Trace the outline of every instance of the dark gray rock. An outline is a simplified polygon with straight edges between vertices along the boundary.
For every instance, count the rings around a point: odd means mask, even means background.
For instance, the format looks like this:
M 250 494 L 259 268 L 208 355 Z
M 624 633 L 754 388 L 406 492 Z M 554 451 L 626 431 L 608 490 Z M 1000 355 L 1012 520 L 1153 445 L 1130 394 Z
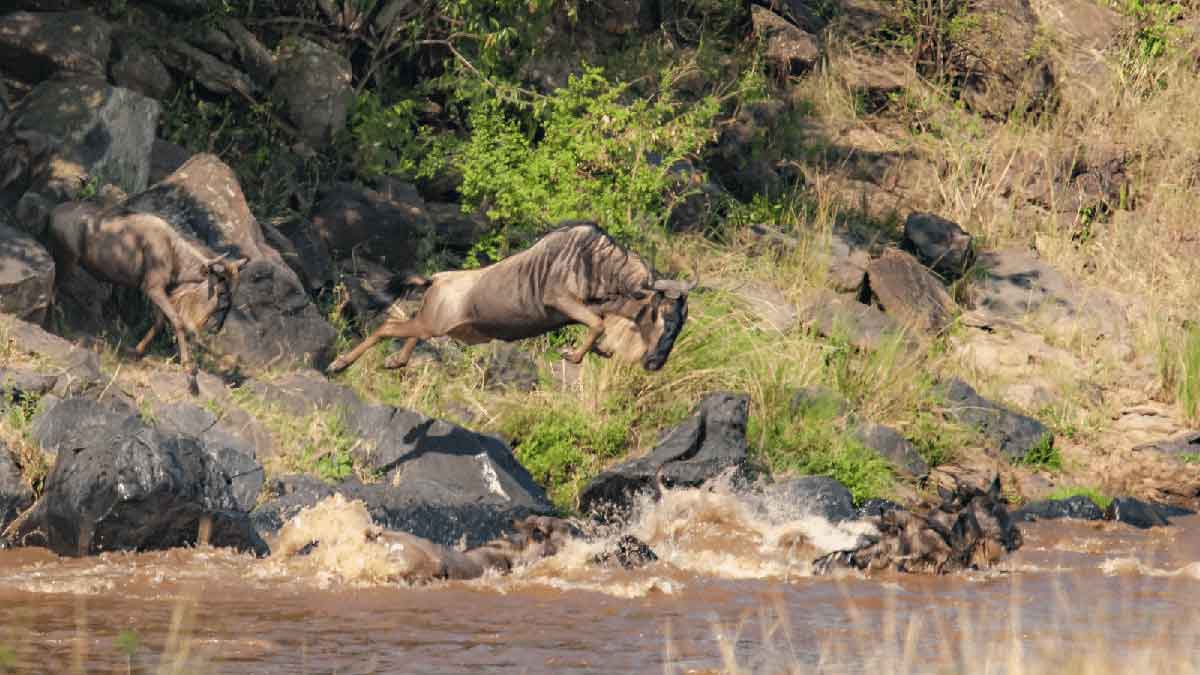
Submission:
M 49 253 L 32 237 L 0 222 L 0 313 L 14 314 L 17 318 L 37 324 L 43 323 L 53 298 L 55 273 L 54 261 Z
M 890 248 L 884 255 L 870 263 L 867 268 L 868 287 L 864 289 L 864 294 L 876 300 L 888 314 L 896 318 L 900 323 L 927 333 L 938 333 L 948 326 L 956 313 L 956 306 L 939 280 L 907 253 Z
M 889 427 L 872 423 L 863 423 L 853 430 L 853 435 L 865 446 L 875 451 L 881 456 L 887 459 L 900 474 L 919 479 L 927 476 L 930 468 L 913 445 L 897 431 Z
M 783 77 L 791 75 L 800 75 L 812 69 L 819 61 L 821 52 L 819 43 L 816 37 L 766 8 L 758 6 L 751 6 L 751 14 L 754 31 L 758 38 L 764 45 L 764 55 L 768 63 Z
M 408 269 L 414 265 L 424 247 L 431 231 L 431 224 L 423 202 L 417 194 L 409 196 L 360 188 L 348 183 L 336 183 L 324 191 L 312 216 L 312 222 L 329 251 L 339 257 L 365 255 L 397 271 Z
M 947 282 L 958 280 L 975 261 L 975 252 L 972 237 L 957 224 L 934 214 L 926 213 L 911 213 L 906 220 L 901 247 L 914 255 L 925 265 L 931 269 Z
M 151 148 L 160 110 L 158 102 L 128 89 L 109 86 L 102 80 L 80 79 L 63 80 L 55 79 L 38 84 L 12 113 L 14 129 L 40 132 L 51 138 L 56 148 L 55 159 L 32 185 L 31 189 L 60 201 L 75 198 L 87 180 L 94 178 L 118 185 L 129 192 L 145 189 L 148 180 Z
M 430 218 L 437 248 L 464 253 L 468 251 L 491 227 L 482 213 L 464 213 L 461 204 L 436 202 L 431 202 L 426 205 L 426 210 Z
M 888 512 L 899 510 L 903 510 L 901 506 L 895 502 L 885 499 L 868 499 L 855 511 L 854 519 L 877 518 Z
M 536 388 L 539 380 L 538 368 L 532 357 L 515 345 L 501 344 L 495 347 L 486 367 L 484 375 L 484 387 L 492 389 L 504 389 L 509 388 L 528 392 Z
M 0 313 L 0 339 L 6 339 L 19 354 L 35 357 L 38 365 L 45 363 L 49 372 L 53 373 L 56 378 L 54 393 L 60 396 L 86 391 L 100 384 L 103 380 L 98 357 L 94 352 L 79 348 L 68 341 L 47 332 L 35 325 Z
M 956 377 L 941 387 L 941 392 L 945 398 L 946 412 L 952 419 L 977 429 L 1009 460 L 1022 460 L 1028 451 L 1045 442 L 1053 442 L 1052 434 L 1044 425 L 1035 419 L 1012 411 L 982 397 L 969 385 Z
M 246 29 L 242 23 L 232 17 L 224 17 L 221 21 L 221 27 L 232 42 L 242 65 L 251 78 L 257 85 L 265 90 L 270 87 L 276 76 L 277 68 L 274 55 L 258 39 L 253 33 Z
M 648 455 L 622 464 L 599 475 L 584 488 L 579 497 L 579 511 L 599 516 L 618 515 L 628 510 L 638 493 L 649 492 L 657 496 L 661 488 L 696 487 L 728 470 L 742 471 L 745 467 L 747 450 L 746 429 L 749 399 L 747 395 L 727 392 L 717 392 L 706 396 L 696 407 L 688 419 L 668 432 Z
M 1013 512 L 1013 518 L 1017 521 L 1033 522 L 1040 520 L 1062 519 L 1066 518 L 1091 521 L 1104 519 L 1104 511 L 1091 499 L 1084 495 L 1076 495 L 1060 500 L 1046 500 L 1031 502 Z
M 271 98 L 281 102 L 285 114 L 293 121 L 302 138 L 314 148 L 322 148 L 332 140 L 333 135 L 344 128 L 348 111 L 354 95 L 352 84 L 352 70 L 350 62 L 343 56 L 305 39 L 293 36 L 284 39 L 278 50 L 278 72 Z
M 288 264 L 293 268 L 311 291 L 319 289 L 333 281 L 335 265 L 328 249 L 313 225 L 308 219 L 281 224 L 280 231 L 291 243 L 297 257 L 294 263 L 288 259 Z
M 201 443 L 192 437 L 163 433 L 145 424 L 137 417 L 82 399 L 70 399 L 38 415 L 33 433 L 44 449 L 57 455 L 43 492 L 31 510 L 4 534 L 13 544 L 45 546 L 61 555 L 78 556 L 118 550 L 152 550 L 195 544 L 202 518 L 212 518 L 209 544 L 262 554 L 269 552 L 232 493 L 230 476 L 206 453 Z
M 187 79 L 192 80 L 208 91 L 219 96 L 237 96 L 241 94 L 256 96 L 260 91 L 258 85 L 246 74 L 205 51 L 192 46 L 182 39 L 175 38 L 163 41 L 158 54 L 167 67 L 182 74 Z
M 248 512 L 253 509 L 264 482 L 264 469 L 257 459 L 254 445 L 225 425 L 211 411 L 189 403 L 181 402 L 159 406 L 154 409 L 154 424 L 160 431 L 194 437 L 198 440 L 211 458 L 229 477 L 234 498 L 239 509 Z
M 23 478 L 21 471 L 4 441 L 0 440 L 0 530 L 6 527 L 22 513 L 32 505 L 34 497 L 33 491 Z
M 821 336 L 846 340 L 849 345 L 864 351 L 875 351 L 902 332 L 901 326 L 895 319 L 872 306 L 863 304 L 851 298 L 838 295 L 828 290 L 821 290 L 806 299 L 799 309 L 801 323 Z M 912 340 L 905 338 L 906 345 L 912 345 Z
M 177 144 L 155 137 L 151 148 L 149 182 L 153 184 L 158 183 L 166 179 L 190 159 L 192 155 L 188 150 Z
M 55 75 L 71 75 L 104 78 L 110 50 L 111 26 L 90 12 L 30 12 L 18 11 L 0 17 L 0 69 L 30 84 L 38 83 Z
M 126 30 L 114 36 L 113 60 L 109 68 L 109 72 L 112 82 L 120 87 L 126 88 L 153 99 L 165 100 L 176 87 L 173 79 L 165 66 L 152 50 L 145 45 L 146 37 Z
M 275 249 L 268 244 L 261 228 L 251 212 L 233 170 L 214 155 L 200 154 L 191 158 L 166 179 L 125 202 L 125 208 L 158 215 L 178 229 L 195 236 L 216 251 L 250 259 L 242 271 L 232 305 L 221 330 L 211 341 L 210 347 L 218 353 L 236 355 L 243 366 L 253 369 L 304 364 L 322 367 L 327 360 L 335 338 L 335 331 L 322 317 L 307 295 L 304 285 Z
M 17 402 L 27 400 L 36 400 L 53 391 L 57 383 L 57 377 L 52 374 L 44 374 L 28 368 L 12 368 L 0 367 L 0 409 L 6 401 Z
M 763 490 L 763 504 L 770 519 L 774 522 L 784 523 L 815 515 L 834 523 L 856 518 L 851 492 L 836 479 L 826 476 L 804 476 L 773 484 Z
M 1125 523 L 1140 529 L 1171 525 L 1168 518 L 1162 509 L 1155 505 L 1130 497 L 1114 499 L 1108 508 L 1105 515 L 1107 519 Z

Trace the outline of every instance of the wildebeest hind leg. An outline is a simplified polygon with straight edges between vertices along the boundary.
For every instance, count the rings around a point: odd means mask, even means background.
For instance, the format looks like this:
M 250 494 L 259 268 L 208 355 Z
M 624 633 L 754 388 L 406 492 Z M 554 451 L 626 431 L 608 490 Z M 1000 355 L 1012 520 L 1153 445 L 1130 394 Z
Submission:
M 430 338 L 429 332 L 418 317 L 413 319 L 402 321 L 387 320 L 352 350 L 338 358 L 326 368 L 326 372 L 331 373 L 339 372 L 352 364 L 366 352 L 384 338 Z
M 136 346 L 134 350 L 135 354 L 140 357 L 144 355 L 151 342 L 158 332 L 162 327 L 165 320 L 165 315 L 161 312 L 157 312 L 154 323 L 142 339 Z
M 404 367 L 409 361 L 418 341 L 418 337 L 409 337 L 400 351 L 388 357 L 385 361 L 384 368 L 394 369 Z

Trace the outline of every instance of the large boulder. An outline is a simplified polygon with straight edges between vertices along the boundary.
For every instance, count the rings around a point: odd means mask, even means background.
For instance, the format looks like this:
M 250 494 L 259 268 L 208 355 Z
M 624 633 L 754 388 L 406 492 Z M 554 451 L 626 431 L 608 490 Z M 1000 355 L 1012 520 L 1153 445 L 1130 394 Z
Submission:
M 109 68 L 109 73 L 114 84 L 134 91 L 145 96 L 159 100 L 165 100 L 174 89 L 175 84 L 173 79 L 162 62 L 144 42 L 143 36 L 126 30 L 114 36 L 113 60 Z
M 819 42 L 815 36 L 788 21 L 769 9 L 757 5 L 751 7 L 751 18 L 755 34 L 764 45 L 764 55 L 767 61 L 777 72 L 780 76 L 799 75 L 811 70 L 819 61 L 821 52 Z
M 55 271 L 54 261 L 48 252 L 35 240 L 24 233 L 0 223 L 0 312 L 14 315 L 18 318 L 38 324 L 43 323 L 53 298 Z
M 105 552 L 151 550 L 196 544 L 203 520 L 212 520 L 207 542 L 215 546 L 227 546 L 265 556 L 267 549 L 232 493 L 231 478 L 193 437 L 165 433 L 148 426 L 135 415 L 126 415 L 85 399 L 71 399 L 42 412 L 35 422 L 35 438 L 45 450 L 57 455 L 42 494 L 34 506 L 5 532 L 5 537 L 14 544 L 46 546 L 60 555 L 79 556 Z
M 278 72 L 273 91 L 273 98 L 281 102 L 285 113 L 294 123 L 302 138 L 314 148 L 323 147 L 332 140 L 333 135 L 344 128 L 349 107 L 353 99 L 352 70 L 349 60 L 343 56 L 305 39 L 297 37 L 288 37 L 279 46 Z
M 75 346 L 70 342 L 48 332 L 35 325 L 4 314 L 0 314 L 0 354 L 7 349 L 15 352 L 15 357 L 31 364 L 38 372 L 54 377 L 53 392 L 60 396 L 86 391 L 100 384 L 103 380 L 98 357 L 95 353 Z
M 249 76 L 208 53 L 189 44 L 180 37 L 161 42 L 162 49 L 157 54 L 169 68 L 179 72 L 186 78 L 194 81 L 209 92 L 219 96 L 229 96 L 233 95 L 256 96 L 260 90 L 258 86 Z
M 35 13 L 19 11 L 0 17 L 0 70 L 31 84 L 40 82 L 56 75 L 74 75 L 104 78 L 110 50 L 111 26 L 90 12 L 84 11 Z
M 244 366 L 254 368 L 307 362 L 319 366 L 327 360 L 336 332 L 321 316 L 308 297 L 304 285 L 275 249 L 267 243 L 263 232 L 250 210 L 233 170 L 211 154 L 200 154 L 191 158 L 166 179 L 125 202 L 127 209 L 159 215 L 181 231 L 194 235 L 216 251 L 247 258 L 250 262 L 242 270 L 232 309 L 211 346 L 220 353 L 236 355 Z
M 0 439 L 0 529 L 5 528 L 22 513 L 32 505 L 34 496 L 33 491 L 23 477 L 20 469 L 4 441 Z
M 948 282 L 959 279 L 974 262 L 975 252 L 971 236 L 955 223 L 934 214 L 924 213 L 912 213 L 906 219 L 901 247 L 919 258 L 921 263 L 927 266 Z
M 896 249 L 889 249 L 884 255 L 869 264 L 867 270 L 867 293 L 879 303 L 888 314 L 895 317 L 903 324 L 928 333 L 938 333 L 948 327 L 956 312 L 956 306 L 939 280 L 909 254 Z
M 46 172 L 31 187 L 60 201 L 74 198 L 89 179 L 118 185 L 127 192 L 142 190 L 148 183 L 151 149 L 160 111 L 159 103 L 128 89 L 106 85 L 102 80 L 80 79 L 63 80 L 55 79 L 38 84 L 12 113 L 14 129 L 41 132 L 52 138 L 57 151 Z
M 385 192 L 361 188 L 348 183 L 335 183 L 324 191 L 312 216 L 312 222 L 329 251 L 337 256 L 365 255 L 395 270 L 401 270 L 412 266 L 419 259 L 431 230 L 431 224 L 423 201 L 415 190 L 405 193 L 395 190 Z
M 818 334 L 828 338 L 842 339 L 855 348 L 866 351 L 873 351 L 893 340 L 902 332 L 902 326 L 891 316 L 872 306 L 861 303 L 851 298 L 837 294 L 827 289 L 822 289 L 807 298 L 800 304 L 799 315 L 802 324 Z
M 786 523 L 813 516 L 819 516 L 833 523 L 854 519 L 856 514 L 851 493 L 847 488 L 835 479 L 827 476 L 804 476 L 772 484 L 763 490 L 762 503 L 768 517 L 773 522 Z
M 951 70 L 960 83 L 960 96 L 970 109 L 981 115 L 1000 119 L 1046 108 L 1054 98 L 1055 80 L 1048 53 L 1040 37 L 1038 20 L 1028 0 L 970 0 L 966 20 L 970 22 L 971 29 L 958 31 L 950 52 Z
M 689 418 L 669 432 L 647 456 L 626 462 L 602 473 L 584 487 L 579 497 L 579 511 L 603 517 L 626 513 L 640 493 L 648 493 L 657 496 L 662 488 L 697 487 L 729 470 L 744 471 L 747 458 L 747 444 L 746 433 L 749 399 L 746 395 L 727 392 L 717 392 L 706 396 L 696 407 Z
M 1031 450 L 1054 440 L 1051 432 L 1039 421 L 1008 409 L 982 397 L 969 384 L 955 377 L 941 387 L 948 416 L 960 423 L 974 428 L 987 438 L 1000 453 L 1011 460 L 1020 461 Z
M 212 460 L 229 477 L 232 494 L 239 510 L 248 512 L 254 508 L 264 482 L 264 469 L 256 458 L 256 448 L 236 427 L 219 418 L 209 410 L 187 402 L 178 402 L 159 405 L 153 411 L 153 419 L 156 427 L 163 432 L 188 436 L 195 438 Z

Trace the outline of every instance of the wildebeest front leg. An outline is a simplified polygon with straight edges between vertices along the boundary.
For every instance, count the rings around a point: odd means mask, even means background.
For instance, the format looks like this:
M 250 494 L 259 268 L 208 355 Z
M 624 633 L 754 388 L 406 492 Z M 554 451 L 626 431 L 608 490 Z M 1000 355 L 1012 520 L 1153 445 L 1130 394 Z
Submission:
M 561 312 L 572 320 L 589 327 L 589 331 L 582 343 L 576 351 L 564 353 L 564 358 L 573 363 L 577 364 L 581 362 L 586 354 L 590 351 L 604 331 L 603 318 L 581 302 L 572 298 L 560 298 L 549 305 L 553 308 Z
M 172 326 L 174 330 L 179 351 L 181 365 L 187 370 L 189 378 L 189 388 L 192 395 L 198 395 L 199 391 L 196 379 L 197 369 L 191 358 L 187 337 L 184 324 L 163 288 L 157 287 L 145 289 L 146 294 L 152 302 L 156 305 Z
M 409 337 L 402 348 L 399 352 L 391 355 L 384 361 L 384 368 L 395 369 L 403 367 L 408 363 L 418 342 L 418 337 Z

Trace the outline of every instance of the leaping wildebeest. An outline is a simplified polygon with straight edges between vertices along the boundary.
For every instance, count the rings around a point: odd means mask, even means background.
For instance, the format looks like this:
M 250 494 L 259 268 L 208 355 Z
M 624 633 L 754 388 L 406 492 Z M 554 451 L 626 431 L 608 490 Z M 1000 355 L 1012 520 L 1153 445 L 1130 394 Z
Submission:
M 142 354 L 166 320 L 174 330 L 182 366 L 188 371 L 191 392 L 197 394 L 196 368 L 189 351 L 187 336 L 196 338 L 206 322 L 218 311 L 228 308 L 238 283 L 239 271 L 248 259 L 227 260 L 196 240 L 175 229 L 163 219 L 152 214 L 102 209 L 95 205 L 82 202 L 67 202 L 55 208 L 50 219 L 51 250 L 61 275 L 78 265 L 99 279 L 120 286 L 140 289 L 159 310 L 154 324 L 135 348 L 136 353 Z
M 336 359 L 327 369 L 329 373 L 345 369 L 383 338 L 407 338 L 402 350 L 386 363 L 390 367 L 405 366 L 418 340 L 445 335 L 471 345 L 495 340 L 512 341 L 533 337 L 572 324 L 583 324 L 590 329 L 578 348 L 565 354 L 565 359 L 578 364 L 589 351 L 630 361 L 640 361 L 644 369 L 657 372 L 665 363 L 687 316 L 688 293 L 697 283 L 656 278 L 655 272 L 640 256 L 623 248 L 593 221 L 571 221 L 548 233 L 528 249 L 482 269 L 442 272 L 429 279 L 410 277 L 414 285 L 428 286 L 417 314 L 411 319 L 390 315 L 383 324 L 349 352 Z

